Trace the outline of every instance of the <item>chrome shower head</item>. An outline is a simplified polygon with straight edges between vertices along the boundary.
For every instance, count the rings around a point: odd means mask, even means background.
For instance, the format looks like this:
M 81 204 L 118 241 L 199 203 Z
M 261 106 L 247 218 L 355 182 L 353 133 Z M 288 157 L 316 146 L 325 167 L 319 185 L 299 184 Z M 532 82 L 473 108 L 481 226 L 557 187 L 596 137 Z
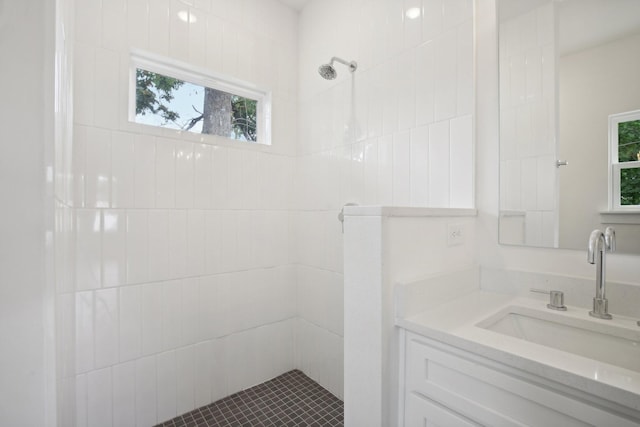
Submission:
M 333 57 L 329 64 L 325 64 L 320 66 L 318 70 L 319 74 L 326 80 L 332 80 L 337 77 L 337 73 L 333 65 L 334 62 L 338 62 L 343 64 L 349 67 L 350 72 L 355 72 L 357 68 L 357 63 L 354 61 L 348 62 L 340 58 Z
M 332 80 L 336 78 L 337 77 L 337 73 L 335 69 L 332 65 L 328 64 L 324 64 L 318 68 L 318 71 L 321 76 L 322 77 L 327 80 Z

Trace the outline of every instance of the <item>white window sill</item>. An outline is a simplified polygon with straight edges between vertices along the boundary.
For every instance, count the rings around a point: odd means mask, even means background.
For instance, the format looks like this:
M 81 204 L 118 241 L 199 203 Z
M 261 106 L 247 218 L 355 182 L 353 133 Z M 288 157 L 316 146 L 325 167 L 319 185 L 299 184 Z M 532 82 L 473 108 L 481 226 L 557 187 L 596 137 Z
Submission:
M 604 211 L 600 212 L 601 222 L 604 224 L 640 224 L 640 211 Z

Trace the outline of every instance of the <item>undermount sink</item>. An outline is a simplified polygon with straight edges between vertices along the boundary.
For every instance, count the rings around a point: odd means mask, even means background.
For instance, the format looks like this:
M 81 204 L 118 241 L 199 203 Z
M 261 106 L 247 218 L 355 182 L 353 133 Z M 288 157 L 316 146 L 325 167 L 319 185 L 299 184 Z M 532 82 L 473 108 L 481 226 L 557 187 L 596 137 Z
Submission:
M 578 318 L 563 314 L 549 312 L 518 306 L 510 306 L 480 322 L 476 326 L 495 332 L 599 361 L 634 371 L 640 372 L 640 327 L 629 321 L 629 325 L 617 323 L 606 323 L 611 321 L 592 320 L 587 318 Z

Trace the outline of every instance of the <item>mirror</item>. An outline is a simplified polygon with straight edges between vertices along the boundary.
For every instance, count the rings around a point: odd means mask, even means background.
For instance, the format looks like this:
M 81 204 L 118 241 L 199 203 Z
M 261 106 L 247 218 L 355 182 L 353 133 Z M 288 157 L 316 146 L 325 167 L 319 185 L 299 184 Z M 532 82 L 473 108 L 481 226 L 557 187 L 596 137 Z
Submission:
M 640 196 L 640 139 L 620 140 L 620 144 L 633 151 L 638 147 L 637 158 L 618 159 L 617 144 L 611 149 L 610 137 L 617 138 L 621 117 L 637 117 L 640 111 L 640 0 L 498 0 L 500 80 L 500 243 L 505 244 L 586 250 L 590 231 L 612 225 L 617 231 L 617 252 L 640 254 L 640 205 L 615 203 L 621 186 Z M 620 168 L 634 177 L 620 176 Z M 632 129 L 639 121 L 624 124 Z

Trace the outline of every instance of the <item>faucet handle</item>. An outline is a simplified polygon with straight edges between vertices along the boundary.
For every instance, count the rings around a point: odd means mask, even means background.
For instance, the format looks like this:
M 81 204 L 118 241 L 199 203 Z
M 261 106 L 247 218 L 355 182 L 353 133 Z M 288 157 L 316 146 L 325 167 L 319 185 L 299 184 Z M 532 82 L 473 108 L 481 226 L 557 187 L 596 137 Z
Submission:
M 549 291 L 545 290 L 531 288 L 530 291 L 536 293 L 540 293 L 550 295 L 550 300 L 548 305 L 547 303 L 547 308 L 554 310 L 561 311 L 566 311 L 567 307 L 564 304 L 564 294 L 562 291 L 554 290 Z
M 342 226 L 342 232 L 344 235 L 344 208 L 348 206 L 358 206 L 358 204 L 356 203 L 346 203 L 342 208 L 337 217 L 340 222 L 341 222 Z
M 611 252 L 615 252 L 616 248 L 616 235 L 615 230 L 613 227 L 607 226 L 604 233 L 606 249 L 610 251 Z

